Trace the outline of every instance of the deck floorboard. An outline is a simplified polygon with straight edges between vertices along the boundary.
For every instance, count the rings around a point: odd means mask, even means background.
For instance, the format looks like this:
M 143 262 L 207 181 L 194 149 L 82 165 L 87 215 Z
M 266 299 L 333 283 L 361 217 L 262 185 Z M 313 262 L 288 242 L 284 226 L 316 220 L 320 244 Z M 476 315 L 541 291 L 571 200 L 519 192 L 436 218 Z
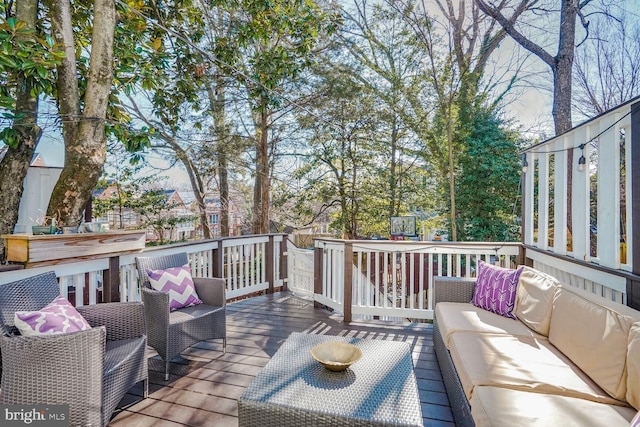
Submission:
M 169 381 L 164 381 L 163 369 L 164 364 L 151 349 L 149 363 L 150 375 L 149 398 L 142 400 L 142 386 L 136 386 L 123 398 L 110 423 L 111 427 L 176 426 L 201 426 L 238 427 L 237 399 L 292 332 L 300 332 L 408 342 L 411 347 L 425 426 L 450 427 L 455 425 L 434 351 L 431 325 L 418 323 L 393 323 L 378 321 L 355 321 L 347 325 L 342 322 L 342 317 L 286 292 L 252 298 L 229 304 L 227 308 L 227 351 L 223 354 L 220 340 L 201 342 L 183 352 L 181 357 L 171 362 Z

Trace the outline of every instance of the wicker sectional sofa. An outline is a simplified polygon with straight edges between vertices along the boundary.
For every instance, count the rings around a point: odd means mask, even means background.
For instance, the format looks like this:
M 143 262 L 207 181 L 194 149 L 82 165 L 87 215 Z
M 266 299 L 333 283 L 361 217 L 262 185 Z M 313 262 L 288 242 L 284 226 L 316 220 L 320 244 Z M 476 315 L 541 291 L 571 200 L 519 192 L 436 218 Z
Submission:
M 517 287 L 514 313 L 518 320 L 500 316 L 471 304 L 475 283 L 474 279 L 436 278 L 434 285 L 435 300 L 434 345 L 457 426 L 608 426 L 628 426 L 640 410 L 640 312 L 570 286 L 560 284 L 556 279 L 529 267 L 522 267 Z

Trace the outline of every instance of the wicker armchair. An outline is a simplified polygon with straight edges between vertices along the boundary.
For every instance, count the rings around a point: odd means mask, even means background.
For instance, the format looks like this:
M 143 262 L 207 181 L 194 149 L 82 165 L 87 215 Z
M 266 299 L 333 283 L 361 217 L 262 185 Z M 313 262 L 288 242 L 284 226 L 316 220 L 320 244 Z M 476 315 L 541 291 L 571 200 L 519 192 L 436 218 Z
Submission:
M 226 351 L 226 298 L 225 283 L 223 279 L 199 278 L 193 278 L 196 291 L 203 304 L 170 311 L 168 294 L 152 289 L 149 280 L 147 270 L 155 270 L 179 267 L 188 264 L 188 258 L 186 252 L 172 255 L 153 257 L 137 257 L 136 260 L 145 312 L 149 345 L 156 350 L 165 363 L 165 380 L 169 380 L 169 372 L 170 360 L 177 356 L 185 349 L 198 342 L 214 339 L 223 339 L 223 351 Z
M 2 361 L 2 381 L 0 393 L 0 404 L 48 404 L 69 405 L 69 422 L 71 426 L 103 426 L 107 425 L 116 406 L 130 388 L 138 382 L 143 381 L 143 397 L 148 397 L 148 374 L 143 303 L 108 303 L 76 308 L 93 328 L 85 331 L 42 336 L 20 336 L 14 323 L 14 312 L 40 310 L 61 293 L 54 271 L 17 281 L 0 285 L 0 326 L 4 335 L 0 338 Z

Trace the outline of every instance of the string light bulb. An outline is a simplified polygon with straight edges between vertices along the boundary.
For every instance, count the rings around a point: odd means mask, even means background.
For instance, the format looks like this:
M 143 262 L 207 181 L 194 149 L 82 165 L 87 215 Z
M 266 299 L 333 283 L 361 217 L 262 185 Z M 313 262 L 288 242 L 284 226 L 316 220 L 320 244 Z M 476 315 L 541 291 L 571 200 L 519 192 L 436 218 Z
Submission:
M 525 173 L 527 172 L 528 168 L 528 164 L 526 156 L 526 154 L 523 154 L 522 168 L 522 172 Z
M 578 161 L 577 171 L 582 172 L 585 170 L 586 164 L 586 159 L 584 155 L 584 144 L 582 144 L 578 146 L 581 150 L 581 155 Z

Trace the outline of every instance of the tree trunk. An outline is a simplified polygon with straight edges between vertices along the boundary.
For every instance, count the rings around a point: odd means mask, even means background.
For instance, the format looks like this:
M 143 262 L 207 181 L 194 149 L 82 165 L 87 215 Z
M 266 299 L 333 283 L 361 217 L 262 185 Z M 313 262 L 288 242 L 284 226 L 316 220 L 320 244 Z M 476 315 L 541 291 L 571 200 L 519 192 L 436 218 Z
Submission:
M 396 160 L 398 141 L 398 128 L 397 117 L 394 113 L 394 117 L 392 123 L 392 128 L 390 144 L 391 148 L 391 155 L 389 173 L 389 217 L 398 216 L 399 212 L 398 213 L 399 198 L 397 194 L 397 158 Z
M 201 177 L 196 168 L 185 151 L 174 138 L 163 138 L 174 151 L 177 157 L 185 168 L 191 187 L 193 191 L 195 200 L 198 207 L 198 216 L 199 214 L 201 224 L 203 224 L 203 239 L 210 239 L 213 237 L 209 227 L 206 208 L 204 184 Z
M 269 233 L 269 177 L 268 138 L 268 113 L 265 108 L 259 114 L 258 133 L 257 143 L 258 141 L 256 160 L 256 172 L 254 190 L 253 234 L 264 234 Z M 266 105 L 265 101 L 262 105 Z
M 219 147 L 218 156 L 220 195 L 221 208 L 220 221 L 220 230 L 222 238 L 230 235 L 230 221 L 229 223 L 230 216 L 229 212 L 230 204 L 228 176 L 228 161 L 226 151 L 226 147 Z
M 116 17 L 114 0 L 94 0 L 94 17 L 90 59 L 86 90 L 84 94 L 84 112 L 80 115 L 79 86 L 76 71 L 73 32 L 69 0 L 57 0 L 51 2 L 52 24 L 56 41 L 64 45 L 67 56 L 58 68 L 58 99 L 60 106 L 60 112 L 64 115 L 63 130 L 65 145 L 65 166 L 52 194 L 48 210 L 49 215 L 57 215 L 62 225 L 76 225 L 81 222 L 83 211 L 102 173 L 106 155 L 105 120 L 113 73 L 113 46 Z
M 562 0 L 558 53 L 555 58 L 555 68 L 552 67 L 554 79 L 554 84 L 553 115 L 555 127 L 555 134 L 559 135 L 568 131 L 572 128 L 571 110 L 572 92 L 572 76 L 575 46 L 576 21 L 579 10 L 578 2 L 574 0 Z
M 211 109 L 214 122 L 214 130 L 216 137 L 216 149 L 219 181 L 218 182 L 220 198 L 220 233 L 223 238 L 229 236 L 229 206 L 228 158 L 227 153 L 229 149 L 229 132 L 227 131 L 226 114 L 225 108 L 226 104 L 226 86 L 223 74 L 218 70 L 214 79 L 215 86 L 215 90 L 211 89 L 211 85 L 207 84 Z
M 18 220 L 20 202 L 24 189 L 24 181 L 33 156 L 41 135 L 41 130 L 37 124 L 38 104 L 38 98 L 31 95 L 31 91 L 33 87 L 33 81 L 20 73 L 16 80 L 16 113 L 21 115 L 14 120 L 13 127 L 18 134 L 18 144 L 16 148 L 8 147 L 4 156 L 0 161 L 0 207 L 0 234 L 11 234 Z M 35 29 L 38 10 L 38 0 L 22 0 L 16 3 L 16 20 L 25 22 L 25 28 Z M 0 238 L 0 263 L 5 261 L 4 240 Z
M 572 76 L 575 51 L 575 30 L 577 15 L 579 11 L 578 2 L 573 0 L 562 0 L 559 46 L 555 69 L 553 70 L 554 84 L 553 115 L 556 135 L 560 135 L 572 129 L 571 107 L 572 97 Z M 574 167 L 573 166 L 573 150 L 568 150 L 567 155 L 567 221 L 568 232 L 572 231 L 572 192 Z
M 453 140 L 452 124 L 450 114 L 448 114 L 446 119 L 448 151 L 448 159 L 450 203 L 450 209 L 451 229 L 452 233 L 450 241 L 457 241 L 457 227 L 456 220 L 457 215 L 456 210 L 455 187 L 455 178 Z M 451 110 L 449 107 L 449 113 Z

